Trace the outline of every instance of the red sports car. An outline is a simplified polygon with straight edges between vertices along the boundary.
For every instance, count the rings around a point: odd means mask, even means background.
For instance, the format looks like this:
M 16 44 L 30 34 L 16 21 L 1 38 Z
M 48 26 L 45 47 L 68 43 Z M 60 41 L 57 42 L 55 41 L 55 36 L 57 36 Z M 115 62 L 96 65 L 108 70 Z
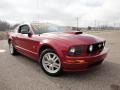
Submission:
M 23 24 L 18 26 L 14 31 L 14 32 L 9 33 L 9 38 L 8 40 L 10 53 L 13 55 L 14 55 L 18 52 L 27 56 L 37 61 L 41 64 L 41 66 L 45 73 L 46 73 L 53 76 L 58 75 L 63 71 L 81 71 L 89 69 L 92 66 L 94 66 L 102 63 L 105 58 L 107 54 L 107 51 L 105 47 L 105 39 L 95 36 L 87 34 L 85 34 L 79 31 L 74 31 L 66 29 L 63 27 L 51 24 L 39 23 L 33 23 L 29 24 Z

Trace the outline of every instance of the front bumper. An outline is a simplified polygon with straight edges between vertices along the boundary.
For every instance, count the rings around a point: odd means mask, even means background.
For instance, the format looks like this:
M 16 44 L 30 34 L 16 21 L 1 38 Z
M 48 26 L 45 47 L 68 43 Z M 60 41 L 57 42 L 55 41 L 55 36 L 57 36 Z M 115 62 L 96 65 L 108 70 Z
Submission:
M 107 55 L 108 50 L 105 48 L 104 49 L 100 54 L 96 55 L 89 56 L 83 57 L 74 57 L 66 56 L 64 61 L 63 62 L 63 70 L 66 71 L 73 71 L 71 72 L 78 71 L 83 71 L 88 69 L 92 66 L 96 65 L 100 63 L 104 60 Z

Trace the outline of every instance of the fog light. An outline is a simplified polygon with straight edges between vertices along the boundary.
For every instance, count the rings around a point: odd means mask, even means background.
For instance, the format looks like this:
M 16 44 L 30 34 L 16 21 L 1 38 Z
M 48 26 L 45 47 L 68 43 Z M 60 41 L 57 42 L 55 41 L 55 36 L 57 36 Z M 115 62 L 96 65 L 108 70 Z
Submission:
M 103 48 L 105 46 L 105 42 L 103 42 Z

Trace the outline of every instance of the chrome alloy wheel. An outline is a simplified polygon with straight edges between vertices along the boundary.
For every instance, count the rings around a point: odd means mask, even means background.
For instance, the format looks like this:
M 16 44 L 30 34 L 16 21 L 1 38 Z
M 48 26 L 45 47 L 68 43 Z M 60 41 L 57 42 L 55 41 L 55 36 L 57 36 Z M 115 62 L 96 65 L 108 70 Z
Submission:
M 47 72 L 52 73 L 56 73 L 60 70 L 61 66 L 61 62 L 58 56 L 57 55 L 57 54 L 49 52 L 45 54 L 42 59 L 42 63 L 43 67 Z
M 9 47 L 10 53 L 13 54 L 14 52 L 14 48 L 11 42 L 9 45 Z

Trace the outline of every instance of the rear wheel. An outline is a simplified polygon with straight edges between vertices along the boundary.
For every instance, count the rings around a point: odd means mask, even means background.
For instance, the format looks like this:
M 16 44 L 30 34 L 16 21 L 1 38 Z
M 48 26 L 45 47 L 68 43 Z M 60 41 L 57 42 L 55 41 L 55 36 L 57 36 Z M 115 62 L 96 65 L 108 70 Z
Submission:
M 9 50 L 11 55 L 16 55 L 17 53 L 17 52 L 12 43 L 11 41 L 9 44 Z
M 47 49 L 43 50 L 43 51 L 41 55 L 41 64 L 42 68 L 44 71 L 46 73 L 53 76 L 60 75 L 60 74 L 62 71 L 61 61 L 58 55 L 51 49 Z

